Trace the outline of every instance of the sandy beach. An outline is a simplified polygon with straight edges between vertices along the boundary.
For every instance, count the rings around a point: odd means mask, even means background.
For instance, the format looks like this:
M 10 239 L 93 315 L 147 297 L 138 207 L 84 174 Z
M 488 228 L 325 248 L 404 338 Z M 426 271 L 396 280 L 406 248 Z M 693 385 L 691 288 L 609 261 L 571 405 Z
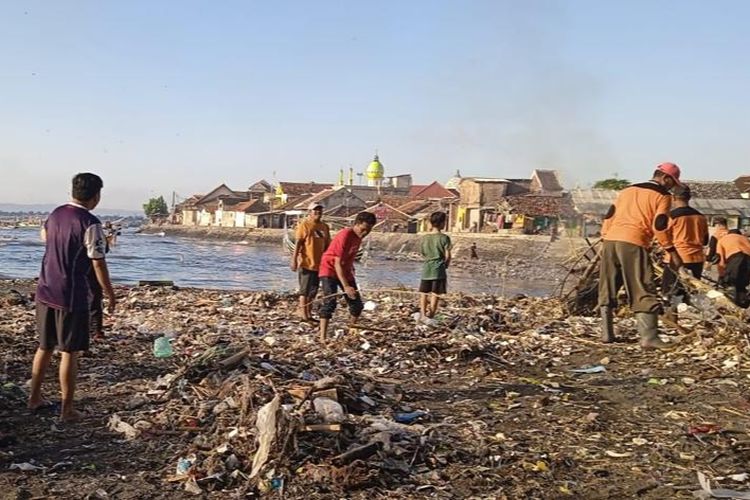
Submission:
M 7 498 L 179 498 L 186 497 L 223 498 L 250 493 L 282 493 L 288 498 L 462 498 L 470 496 L 505 498 L 691 498 L 699 471 L 726 478 L 745 472 L 749 450 L 747 443 L 748 376 L 746 338 L 709 320 L 683 319 L 684 331 L 665 330 L 678 347 L 668 352 L 642 352 L 631 319 L 618 322 L 622 342 L 610 346 L 598 343 L 595 318 L 568 317 L 556 300 L 451 295 L 436 325 L 418 325 L 412 317 L 417 305 L 410 291 L 373 293 L 364 298 L 375 304 L 357 329 L 349 329 L 343 312 L 334 318 L 335 339 L 321 347 L 311 326 L 290 319 L 295 297 L 278 294 L 117 287 L 121 309 L 108 320 L 108 332 L 81 362 L 79 400 L 89 416 L 83 423 L 62 425 L 53 413 L 30 414 L 24 409 L 30 361 L 35 347 L 33 304 L 28 301 L 29 282 L 3 283 L 0 329 L 4 371 L 0 396 L 0 484 Z M 276 425 L 258 475 L 250 477 L 265 429 L 257 417 L 261 408 L 278 403 Z M 311 402 L 323 397 L 336 399 L 344 415 L 337 424 L 326 423 Z M 151 353 L 154 340 L 165 333 L 174 334 L 174 355 L 160 360 Z M 50 373 L 46 395 L 57 400 L 55 375 Z

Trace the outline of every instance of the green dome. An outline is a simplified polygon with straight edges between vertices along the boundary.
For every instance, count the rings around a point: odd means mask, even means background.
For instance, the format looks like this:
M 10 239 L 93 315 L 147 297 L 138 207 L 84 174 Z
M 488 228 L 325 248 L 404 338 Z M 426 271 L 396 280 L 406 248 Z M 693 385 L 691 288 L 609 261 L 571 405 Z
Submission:
M 369 180 L 378 180 L 384 178 L 384 166 L 380 163 L 377 153 L 372 162 L 368 166 L 366 170 L 366 175 Z

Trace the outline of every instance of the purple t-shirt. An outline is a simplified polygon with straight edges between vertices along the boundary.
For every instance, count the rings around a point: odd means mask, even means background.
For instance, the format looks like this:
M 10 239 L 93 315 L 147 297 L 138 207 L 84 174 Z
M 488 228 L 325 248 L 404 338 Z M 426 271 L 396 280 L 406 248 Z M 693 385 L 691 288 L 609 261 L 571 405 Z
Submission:
M 44 225 L 46 246 L 37 288 L 36 300 L 51 307 L 71 311 L 88 310 L 89 274 L 91 267 L 91 259 L 105 259 L 105 238 L 100 220 L 82 206 L 71 202 L 56 208 L 49 216 Z

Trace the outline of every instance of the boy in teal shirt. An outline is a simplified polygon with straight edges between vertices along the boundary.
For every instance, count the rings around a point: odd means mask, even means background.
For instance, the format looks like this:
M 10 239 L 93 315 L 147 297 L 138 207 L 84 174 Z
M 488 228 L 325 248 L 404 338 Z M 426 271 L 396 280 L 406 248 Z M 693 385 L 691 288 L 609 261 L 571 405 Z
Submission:
M 437 311 L 439 300 L 439 296 L 445 294 L 447 289 L 447 271 L 451 258 L 451 238 L 442 232 L 445 227 L 447 217 L 445 213 L 437 211 L 430 215 L 431 232 L 422 238 L 421 251 L 424 261 L 420 285 L 420 310 L 422 320 L 434 317 Z

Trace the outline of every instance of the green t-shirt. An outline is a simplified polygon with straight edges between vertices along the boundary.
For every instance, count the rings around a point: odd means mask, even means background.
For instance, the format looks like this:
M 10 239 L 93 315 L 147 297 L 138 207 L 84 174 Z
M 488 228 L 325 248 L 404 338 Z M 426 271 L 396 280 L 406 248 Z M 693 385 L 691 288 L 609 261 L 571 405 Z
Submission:
M 446 253 L 451 247 L 451 240 L 445 233 L 431 233 L 422 237 L 421 251 L 424 261 L 422 275 L 423 280 L 447 279 L 446 266 Z

